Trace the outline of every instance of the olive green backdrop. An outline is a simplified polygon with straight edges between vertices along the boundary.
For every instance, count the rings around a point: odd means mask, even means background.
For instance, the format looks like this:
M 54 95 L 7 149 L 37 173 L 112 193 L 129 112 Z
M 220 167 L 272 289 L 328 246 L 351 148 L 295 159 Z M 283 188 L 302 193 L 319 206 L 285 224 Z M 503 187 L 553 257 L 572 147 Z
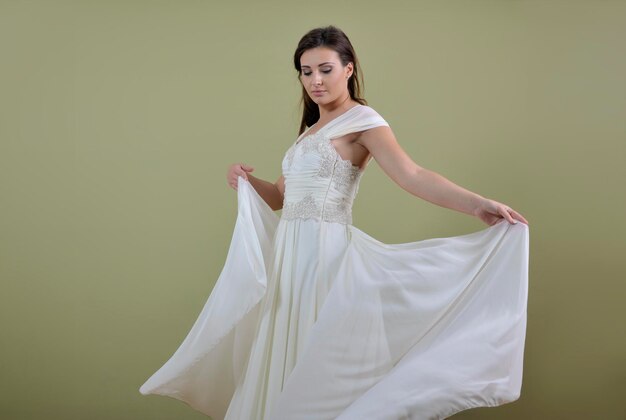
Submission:
M 2 1 L 0 8 L 0 419 L 206 419 L 177 399 L 140 395 L 138 387 L 171 356 L 187 333 L 209 295 L 226 256 L 236 215 L 236 193 L 225 184 L 228 164 L 242 161 L 255 167 L 254 175 L 273 181 L 278 178 L 283 154 L 297 136 L 300 87 L 291 61 L 299 38 L 309 29 L 333 23 L 347 32 L 362 63 L 366 99 L 390 124 L 399 141 L 416 162 L 469 189 L 512 206 L 530 221 L 530 285 L 524 378 L 521 399 L 504 407 L 471 409 L 453 417 L 461 419 L 622 419 L 626 386 L 625 281 L 626 79 L 626 1 L 290 1 L 276 2 L 148 1 Z M 413 197 L 388 179 L 373 160 L 365 173 L 354 209 L 354 225 L 385 242 L 394 243 L 465 234 L 487 227 L 481 221 Z

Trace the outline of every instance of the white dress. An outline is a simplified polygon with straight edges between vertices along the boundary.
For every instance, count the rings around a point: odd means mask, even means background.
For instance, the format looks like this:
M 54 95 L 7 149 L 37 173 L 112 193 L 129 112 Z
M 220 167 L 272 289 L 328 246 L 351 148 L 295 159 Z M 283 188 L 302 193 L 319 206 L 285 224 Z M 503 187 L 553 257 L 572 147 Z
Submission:
M 372 107 L 358 104 L 329 122 L 316 133 L 302 136 L 288 150 L 281 164 L 285 183 L 284 208 L 278 217 L 244 178 L 238 178 L 238 215 L 225 264 L 215 286 L 187 337 L 168 361 L 141 386 L 140 393 L 174 397 L 215 419 L 249 420 L 350 420 L 443 419 L 468 408 L 502 405 L 520 398 L 527 311 L 529 230 L 524 223 L 511 224 L 505 220 L 472 234 L 397 244 L 382 243 L 352 225 L 351 209 L 363 171 L 340 157 L 330 139 L 388 124 Z

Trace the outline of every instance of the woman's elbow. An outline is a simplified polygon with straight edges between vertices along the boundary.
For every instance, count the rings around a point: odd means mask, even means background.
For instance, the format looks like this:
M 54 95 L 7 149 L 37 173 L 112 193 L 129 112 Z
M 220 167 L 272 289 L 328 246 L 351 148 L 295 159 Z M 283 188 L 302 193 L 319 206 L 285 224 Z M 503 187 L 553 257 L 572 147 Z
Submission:
M 398 178 L 396 182 L 401 188 L 415 196 L 420 197 L 420 191 L 423 180 L 423 176 L 426 170 L 426 169 L 417 165 L 414 165 L 402 171 Z

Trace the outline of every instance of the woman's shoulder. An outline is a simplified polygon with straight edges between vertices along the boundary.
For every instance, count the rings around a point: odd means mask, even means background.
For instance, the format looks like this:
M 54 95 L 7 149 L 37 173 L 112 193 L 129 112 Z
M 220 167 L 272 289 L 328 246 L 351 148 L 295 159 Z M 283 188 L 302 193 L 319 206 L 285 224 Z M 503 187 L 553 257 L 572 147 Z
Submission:
M 382 123 L 388 126 L 388 124 L 384 117 L 375 109 L 369 105 L 362 105 L 360 114 L 363 118 L 371 122 L 375 122 Z

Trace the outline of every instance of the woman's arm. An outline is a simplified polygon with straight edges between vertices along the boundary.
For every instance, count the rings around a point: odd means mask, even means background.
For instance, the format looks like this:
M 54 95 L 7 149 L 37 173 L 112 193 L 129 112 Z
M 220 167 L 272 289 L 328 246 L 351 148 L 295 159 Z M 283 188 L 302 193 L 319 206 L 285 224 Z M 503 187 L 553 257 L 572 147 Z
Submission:
M 275 211 L 282 209 L 284 196 L 284 179 L 282 175 L 275 183 L 272 183 L 253 176 L 254 175 L 248 174 L 248 180 L 254 188 L 269 206 Z
M 489 225 L 496 223 L 500 218 L 505 218 L 512 223 L 516 223 L 515 219 L 528 223 L 523 216 L 504 204 L 485 198 L 454 183 L 437 173 L 422 167 L 414 162 L 407 154 L 398 143 L 390 127 L 382 126 L 367 130 L 360 135 L 357 142 L 366 147 L 386 174 L 403 189 L 414 195 L 437 205 L 478 217 Z
M 230 165 L 227 174 L 227 182 L 233 189 L 237 190 L 237 181 L 239 176 L 240 176 L 249 181 L 252 186 L 268 205 L 273 210 L 279 210 L 283 208 L 284 190 L 284 177 L 281 175 L 275 183 L 272 183 L 256 177 L 250 174 L 255 169 L 249 165 L 238 163 Z

